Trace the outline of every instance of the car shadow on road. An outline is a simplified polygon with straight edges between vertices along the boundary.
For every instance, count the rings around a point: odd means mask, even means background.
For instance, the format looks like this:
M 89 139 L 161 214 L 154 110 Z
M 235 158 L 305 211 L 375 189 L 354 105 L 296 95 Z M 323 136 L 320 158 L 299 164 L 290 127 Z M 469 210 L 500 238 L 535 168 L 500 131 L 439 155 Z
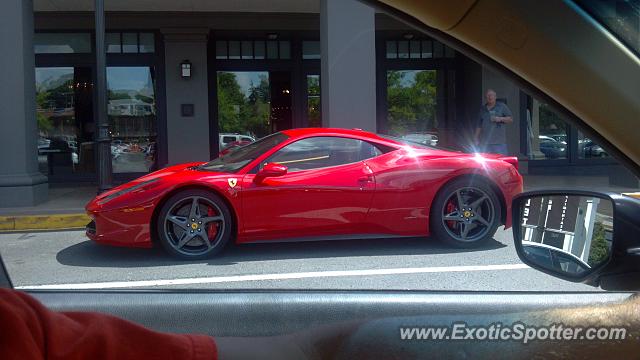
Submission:
M 306 259 L 350 257 L 393 256 L 467 253 L 494 250 L 508 246 L 498 241 L 493 239 L 480 247 L 469 249 L 461 249 L 449 247 L 429 238 L 403 238 L 401 239 L 391 239 L 326 241 L 287 243 L 232 244 L 216 257 L 210 259 L 191 261 L 183 261 L 170 257 L 159 246 L 152 249 L 139 249 L 110 247 L 97 244 L 91 241 L 86 241 L 72 245 L 58 252 L 56 258 L 59 263 L 68 266 L 136 268 L 196 264 L 221 265 L 233 265 L 244 262 L 269 261 L 295 259 Z

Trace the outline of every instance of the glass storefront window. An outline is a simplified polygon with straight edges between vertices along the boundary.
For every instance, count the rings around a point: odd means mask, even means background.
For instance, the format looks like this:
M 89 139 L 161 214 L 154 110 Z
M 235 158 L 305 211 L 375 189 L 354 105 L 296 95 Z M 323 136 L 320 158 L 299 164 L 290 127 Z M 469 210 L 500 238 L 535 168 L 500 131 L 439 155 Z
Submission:
M 279 55 L 280 59 L 290 59 L 291 56 L 290 43 L 289 41 L 280 41 L 279 44 Z
M 138 46 L 137 33 L 123 33 L 122 36 L 122 52 L 125 53 L 137 53 L 138 51 Z
M 87 67 L 40 67 L 35 69 L 36 93 L 36 116 L 39 136 L 37 141 L 39 170 L 44 174 L 51 176 L 62 176 L 82 172 L 94 172 L 95 168 L 93 135 L 95 127 L 93 121 L 92 103 L 93 85 L 91 81 L 91 69 Z
M 307 107 L 308 127 L 322 127 L 321 115 L 320 92 L 320 75 L 307 75 Z
M 139 52 L 142 53 L 154 53 L 155 51 L 155 37 L 153 33 L 140 33 L 139 36 Z
M 397 42 L 395 41 L 387 41 L 386 44 L 386 58 L 389 59 L 396 59 L 398 51 L 397 46 Z
M 423 40 L 422 42 L 422 46 L 421 50 L 422 54 L 422 58 L 433 58 L 432 41 L 428 40 Z
M 265 41 L 255 41 L 254 44 L 254 49 L 255 49 L 254 53 L 255 59 L 265 59 Z
M 271 126 L 270 117 L 270 90 L 269 73 L 265 71 L 249 72 L 234 72 L 218 71 L 217 76 L 218 120 L 220 137 L 226 134 L 241 134 L 259 138 L 269 134 Z
M 302 42 L 303 54 L 303 59 L 308 60 L 315 59 L 319 59 L 321 58 L 320 49 L 320 42 L 318 41 L 304 41 Z
M 120 33 L 106 33 L 105 35 L 106 49 L 107 53 L 121 53 L 122 51 Z
M 105 34 L 106 50 L 109 53 L 155 53 L 155 37 L 154 33 L 148 32 L 144 33 L 128 32 L 124 33 L 118 32 L 108 32 Z
M 444 53 L 444 45 L 441 43 L 437 41 L 434 41 L 433 44 L 433 54 L 434 58 L 439 58 L 443 57 Z
M 242 59 L 253 59 L 254 56 L 253 51 L 253 42 L 251 41 L 242 41 L 241 44 L 241 49 Z
M 527 155 L 530 160 L 550 159 L 568 159 L 568 124 L 548 105 L 533 99 L 532 104 L 532 110 L 527 109 L 527 125 L 526 129 L 527 147 Z
M 228 55 L 227 50 L 227 42 L 225 41 L 216 41 L 216 59 L 227 59 Z
M 229 54 L 229 59 L 240 59 L 240 41 L 230 41 L 228 42 Z
M 421 58 L 420 42 L 421 41 L 413 40 L 411 41 L 410 42 L 410 58 L 414 59 Z
M 388 131 L 390 135 L 404 137 L 413 141 L 418 141 L 430 145 L 437 145 L 437 131 L 438 123 L 436 115 L 436 70 L 389 70 L 387 74 L 387 111 Z
M 34 50 L 35 54 L 74 53 L 90 53 L 92 50 L 90 33 L 34 33 Z
M 278 54 L 278 42 L 276 41 L 267 41 L 267 58 L 270 59 L 277 59 L 279 55 Z
M 398 44 L 398 58 L 400 58 L 404 59 L 409 58 L 409 42 L 407 41 L 399 41 Z
M 133 67 L 107 67 L 108 113 L 110 133 L 112 140 L 111 148 L 113 169 L 114 173 L 147 172 L 154 170 L 156 155 L 156 112 L 155 73 L 153 67 L 145 66 L 137 66 Z
M 604 158 L 609 157 L 608 153 L 598 144 L 584 135 L 582 132 L 578 132 L 578 154 L 579 158 L 583 159 L 600 158 Z

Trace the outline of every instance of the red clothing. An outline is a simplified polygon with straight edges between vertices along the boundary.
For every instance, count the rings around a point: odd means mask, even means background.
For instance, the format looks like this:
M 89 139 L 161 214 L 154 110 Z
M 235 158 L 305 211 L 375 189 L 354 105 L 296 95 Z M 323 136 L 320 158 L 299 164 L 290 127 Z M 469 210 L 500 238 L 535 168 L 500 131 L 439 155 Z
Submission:
M 119 360 L 128 359 L 204 359 L 208 360 L 217 359 L 217 349 L 213 338 L 202 335 L 187 335 L 162 333 L 150 330 L 136 324 L 108 315 L 85 312 L 69 312 L 61 313 L 50 311 L 35 299 L 25 293 L 6 289 L 0 289 L 0 359 L 113 359 Z

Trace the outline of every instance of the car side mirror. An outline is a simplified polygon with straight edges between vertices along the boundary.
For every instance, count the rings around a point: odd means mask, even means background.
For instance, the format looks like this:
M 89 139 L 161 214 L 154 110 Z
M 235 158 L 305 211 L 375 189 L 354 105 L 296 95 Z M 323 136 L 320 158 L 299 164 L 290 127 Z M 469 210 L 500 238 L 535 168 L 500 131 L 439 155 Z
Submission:
M 258 171 L 255 178 L 258 182 L 263 180 L 268 177 L 278 177 L 287 174 L 288 169 L 286 166 L 275 163 L 267 163 L 262 169 Z
M 570 281 L 581 282 L 611 290 L 640 290 L 640 220 L 640 201 L 631 197 L 619 194 L 569 190 L 546 190 L 522 193 L 513 199 L 512 208 L 514 241 L 517 254 L 524 263 L 545 273 Z

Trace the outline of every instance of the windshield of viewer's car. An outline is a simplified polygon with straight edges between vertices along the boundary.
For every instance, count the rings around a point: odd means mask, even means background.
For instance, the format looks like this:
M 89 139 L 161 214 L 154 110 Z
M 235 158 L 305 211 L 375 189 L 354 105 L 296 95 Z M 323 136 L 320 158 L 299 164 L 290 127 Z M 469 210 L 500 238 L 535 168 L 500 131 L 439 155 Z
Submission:
M 258 157 L 284 141 L 289 137 L 282 133 L 275 133 L 250 144 L 243 146 L 232 151 L 226 155 L 215 159 L 201 166 L 200 169 L 204 170 L 222 172 L 234 173 Z
M 34 0 L 32 13 L 19 6 L 0 6 L 8 36 L 0 36 L 1 57 L 20 56 L 22 66 L 11 68 L 15 76 L 0 80 L 0 135 L 0 250 L 13 284 L 24 289 L 233 289 L 264 290 L 594 291 L 591 285 L 569 282 L 532 269 L 520 260 L 514 243 L 511 200 L 529 190 L 585 188 L 617 194 L 640 191 L 640 181 L 615 157 L 611 130 L 619 124 L 636 124 L 640 90 L 633 92 L 640 69 L 628 60 L 640 47 L 639 0 L 520 1 L 477 1 L 453 29 L 439 31 L 407 22 L 368 1 L 348 0 L 210 1 L 118 1 L 118 11 L 107 11 L 105 37 L 85 25 L 94 14 L 82 5 L 91 1 Z M 555 198 L 549 205 L 527 214 L 533 241 L 565 251 L 578 249 L 583 262 L 610 249 L 613 239 L 613 212 L 604 212 L 602 203 Z M 614 117 L 593 116 L 588 107 L 605 112 L 613 110 Z M 98 48 L 106 51 L 106 69 L 102 69 Z M 119 186 L 123 187 L 97 200 L 95 195 Z M 151 173 L 154 181 L 131 182 Z M 627 83 L 630 92 L 609 85 Z M 595 249 L 585 246 L 589 234 Z M 620 50 L 625 43 L 634 53 Z

